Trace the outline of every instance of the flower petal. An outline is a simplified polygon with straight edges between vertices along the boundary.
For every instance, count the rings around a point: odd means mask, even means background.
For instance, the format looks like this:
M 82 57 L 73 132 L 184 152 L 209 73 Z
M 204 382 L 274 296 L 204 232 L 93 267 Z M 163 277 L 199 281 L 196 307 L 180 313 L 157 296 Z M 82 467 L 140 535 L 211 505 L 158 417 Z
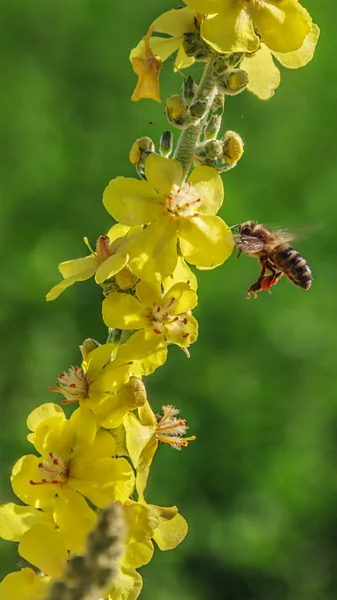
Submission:
M 40 508 L 51 507 L 59 490 L 59 486 L 51 484 L 34 485 L 29 482 L 41 482 L 41 473 L 38 467 L 41 458 L 33 455 L 25 455 L 18 460 L 15 464 L 12 471 L 11 480 L 12 487 L 14 492 L 18 498 L 27 504 L 36 508 Z
M 182 282 L 188 283 L 191 288 L 195 291 L 197 291 L 198 283 L 197 278 L 191 270 L 182 256 L 178 257 L 177 265 L 173 273 L 166 278 L 162 283 L 165 291 L 169 290 L 171 287 L 177 283 Z
M 155 304 L 160 304 L 162 300 L 161 286 L 161 282 L 152 282 L 140 281 L 136 287 L 136 293 L 138 298 L 142 305 L 147 307 L 151 307 Z
M 277 52 L 272 51 L 272 53 L 282 65 L 287 68 L 294 69 L 300 68 L 304 66 L 310 62 L 313 57 L 320 33 L 319 27 L 315 24 L 313 24 L 311 30 L 304 40 L 303 45 L 299 49 L 292 52 L 283 53 Z
M 153 459 L 158 447 L 158 440 L 153 436 L 145 447 L 140 457 L 137 470 L 136 477 L 136 488 L 138 495 L 138 499 L 140 502 L 144 501 L 144 492 L 146 488 L 151 466 Z
M 128 254 L 121 254 L 117 253 L 117 254 L 111 256 L 107 259 L 101 263 L 96 272 L 95 279 L 98 284 L 102 283 L 106 280 L 113 276 L 124 268 L 127 263 L 128 259 Z
M 159 192 L 163 196 L 167 196 L 175 185 L 181 185 L 183 177 L 183 169 L 181 163 L 175 159 L 165 158 L 157 154 L 153 153 L 146 159 L 145 166 L 145 174 L 149 185 Z
M 135 297 L 128 294 L 116 292 L 112 292 L 104 300 L 102 304 L 102 311 L 104 323 L 109 327 L 122 329 L 135 330 L 140 329 L 148 325 L 148 321 L 143 308 L 139 301 Z
M 117 348 L 117 345 L 111 343 L 107 343 L 99 346 L 89 353 L 89 354 L 86 358 L 82 363 L 82 367 L 87 374 L 88 380 L 91 381 L 96 379 L 99 377 L 104 366 L 108 364 L 115 356 Z
M 56 578 L 62 576 L 68 557 L 68 553 L 61 533 L 47 525 L 43 524 L 36 524 L 23 535 L 19 545 L 19 554 L 25 559 L 44 573 Z
M 103 194 L 103 203 L 107 211 L 118 221 L 126 225 L 141 225 L 153 221 L 163 212 L 160 203 L 161 199 L 159 195 L 147 181 L 143 181 L 132 178 L 118 177 L 110 181 Z
M 232 0 L 184 0 L 186 5 L 192 10 L 196 12 L 199 12 L 203 14 L 212 14 L 217 13 L 222 10 L 227 11 L 230 7 L 232 3 Z
M 121 566 L 120 565 L 118 575 L 113 579 L 113 584 L 108 593 L 108 600 L 136 600 L 139 596 L 141 592 L 143 584 L 140 574 L 134 569 Z
M 127 500 L 133 491 L 135 480 L 133 470 L 131 466 L 125 458 L 102 458 L 94 460 L 90 463 L 86 457 L 85 461 L 77 460 L 75 472 L 76 476 L 69 480 L 69 485 L 85 496 L 97 507 L 102 508 L 110 502 L 118 500 L 123 502 Z
M 180 219 L 179 233 L 180 247 L 182 253 L 185 259 L 198 267 L 210 269 L 222 264 L 232 253 L 234 246 L 233 236 L 227 225 L 220 217 L 211 215 L 212 216 L 202 216 L 189 219 Z
M 269 50 L 263 43 L 255 54 L 249 55 L 242 61 L 241 66 L 242 69 L 247 72 L 249 80 L 247 87 L 248 90 L 262 100 L 267 100 L 273 96 L 280 83 L 280 73 L 273 60 L 270 50 Z
M 197 191 L 201 199 L 201 202 L 197 209 L 199 214 L 215 215 L 219 210 L 223 202 L 224 196 L 224 189 L 222 180 L 218 172 L 214 168 L 206 166 L 198 167 L 193 170 L 188 180 Z
M 159 367 L 165 363 L 167 356 L 167 347 L 163 335 L 159 335 L 147 330 L 144 330 L 134 333 L 126 343 L 120 345 L 118 352 L 118 356 L 119 360 L 132 361 L 131 368 L 132 373 L 137 377 L 147 376 L 151 374 Z
M 105 396 L 118 391 L 122 386 L 128 382 L 130 374 L 131 365 L 126 363 L 121 363 L 118 361 L 113 361 L 104 368 L 99 378 L 90 384 L 89 393 L 89 398 L 93 401 L 99 402 L 103 400 Z
M 178 224 L 176 219 L 166 216 L 161 217 L 142 231 L 139 235 L 133 237 L 127 245 L 127 250 L 130 256 L 129 264 L 133 272 L 141 279 L 148 281 L 160 281 L 174 271 L 177 263 L 177 234 Z
M 47 595 L 47 591 L 50 584 L 50 581 L 49 577 L 38 575 L 30 568 L 24 568 L 20 571 L 11 573 L 6 576 L 0 584 L 0 596 L 1 600 L 12 600 L 18 598 L 21 600 L 43 600 Z
M 149 425 L 143 425 L 135 415 L 129 412 L 125 417 L 123 421 L 126 433 L 126 443 L 129 454 L 135 469 L 137 469 L 141 453 L 142 453 L 145 447 L 154 436 L 155 438 L 156 427 Z
M 181 43 L 181 39 L 176 37 L 166 38 L 156 36 L 152 36 L 150 40 L 150 47 L 154 55 L 159 57 L 163 62 L 176 51 Z M 143 38 L 134 49 L 133 48 L 130 54 L 130 59 L 132 63 L 135 57 L 141 56 L 145 53 L 145 48 Z
M 85 499 L 75 491 L 67 487 L 63 486 L 62 491 L 55 500 L 54 515 L 55 521 L 63 535 L 67 549 L 77 553 L 83 552 L 85 545 L 87 536 L 91 529 L 95 526 L 97 519 L 96 513 L 89 507 Z
M 110 228 L 107 234 L 111 243 L 120 238 L 122 238 L 128 234 L 131 228 L 127 226 L 119 223 L 117 223 Z
M 46 403 L 39 406 L 30 413 L 27 419 L 26 423 L 29 430 L 34 432 L 40 423 L 45 420 L 55 416 L 59 416 L 65 420 L 65 415 L 63 409 L 58 405 L 54 403 Z
M 194 24 L 195 14 L 188 7 L 176 10 L 169 10 L 161 15 L 152 23 L 151 27 L 155 31 L 161 33 L 165 33 L 174 37 L 181 36 L 185 33 L 196 32 L 195 22 Z
M 162 306 L 165 307 L 169 304 L 172 304 L 172 308 L 170 312 L 174 315 L 178 315 L 194 309 L 197 305 L 198 299 L 196 292 L 192 290 L 188 284 L 181 282 L 182 283 L 177 283 L 168 290 L 164 297 L 162 301 Z
M 97 268 L 98 264 L 98 260 L 94 255 L 90 255 L 85 257 L 67 261 L 60 264 L 58 268 L 63 277 L 66 279 L 74 277 L 78 278 L 78 281 L 82 281 L 85 279 L 87 279 L 94 274 Z M 90 271 L 91 275 L 87 275 Z
M 80 275 L 68 278 L 60 282 L 51 289 L 46 296 L 46 301 L 51 301 L 57 299 L 63 291 L 77 282 L 87 280 L 92 277 L 96 270 L 96 266 L 95 269 L 90 269 L 86 271 L 83 271 Z M 96 265 L 97 267 L 97 262 Z
M 175 69 L 178 70 L 182 69 L 187 68 L 193 64 L 194 64 L 195 60 L 193 56 L 187 56 L 187 55 L 184 50 L 183 45 L 180 45 L 175 61 Z
M 186 520 L 179 513 L 170 520 L 162 518 L 161 517 L 159 526 L 156 528 L 153 537 L 161 551 L 173 549 L 183 541 L 188 532 L 188 526 Z
M 268 2 L 252 2 L 247 4 L 247 10 L 251 17 L 265 45 L 272 50 L 279 52 L 289 52 L 299 49 L 302 45 L 311 28 L 312 22 L 311 18 L 307 10 L 296 0 L 268 0 Z
M 24 533 L 35 524 L 40 522 L 45 523 L 51 526 L 54 526 L 52 515 L 48 513 L 36 509 L 29 506 L 22 506 L 11 503 L 0 505 L 0 536 L 5 540 L 18 542 Z
M 198 336 L 198 323 L 196 319 L 191 315 L 186 313 L 182 313 L 177 320 L 172 322 L 165 325 L 164 330 L 164 334 L 168 341 L 172 343 L 176 344 L 182 347 L 187 347 L 196 341 Z
M 118 392 L 107 397 L 100 403 L 93 406 L 92 409 L 95 413 L 102 427 L 109 429 L 115 429 L 119 427 L 128 411 L 133 410 L 146 402 L 146 396 L 142 382 L 135 377 L 132 377 L 129 382 L 121 388 Z
M 203 22 L 201 26 L 201 37 L 211 46 L 217 51 L 221 53 L 236 52 L 253 52 L 259 47 L 259 39 L 255 33 L 253 24 L 245 9 L 241 7 L 241 2 L 232 2 L 229 0 L 225 0 L 227 10 L 221 9 L 221 13 L 207 17 Z

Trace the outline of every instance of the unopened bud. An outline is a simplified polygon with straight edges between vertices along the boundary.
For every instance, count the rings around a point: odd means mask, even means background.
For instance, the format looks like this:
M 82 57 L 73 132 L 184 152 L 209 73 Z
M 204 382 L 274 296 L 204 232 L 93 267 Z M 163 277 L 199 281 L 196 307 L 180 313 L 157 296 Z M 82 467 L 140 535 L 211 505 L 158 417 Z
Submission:
M 222 115 L 214 114 L 210 119 L 206 125 L 204 132 L 205 139 L 210 140 L 217 137 L 218 134 L 221 126 Z
M 173 147 L 173 136 L 171 132 L 172 131 L 164 131 L 161 136 L 159 146 L 159 151 L 161 155 L 165 157 L 169 157 L 172 151 Z
M 212 70 L 213 68 L 213 73 L 217 76 L 222 74 L 226 71 L 227 71 L 229 65 L 227 56 L 220 55 L 214 60 Z
M 166 101 L 166 114 L 169 121 L 172 125 L 178 128 L 184 128 L 188 123 L 189 117 L 188 112 L 188 108 L 183 99 L 180 95 L 174 95 L 168 97 Z
M 244 144 L 242 139 L 240 135 L 234 131 L 228 131 L 224 134 L 223 141 L 223 148 L 222 159 L 227 165 L 232 165 L 238 162 L 242 156 L 244 151 Z
M 207 109 L 207 103 L 203 101 L 199 100 L 195 101 L 190 107 L 190 114 L 193 119 L 194 120 L 201 119 L 205 116 Z
M 95 340 L 91 338 L 86 338 L 80 347 L 80 349 L 83 359 L 86 360 L 89 354 L 95 349 L 101 345 Z
M 184 81 L 182 85 L 181 93 L 184 100 L 187 105 L 192 104 L 190 103 L 194 100 L 195 94 L 197 90 L 197 86 L 191 76 L 188 76 Z
M 235 67 L 239 65 L 242 61 L 245 56 L 245 53 L 241 52 L 237 52 L 235 53 L 229 54 L 227 58 L 228 64 L 231 67 Z
M 145 136 L 136 140 L 131 149 L 129 155 L 130 163 L 135 164 L 141 162 L 145 153 L 145 157 L 150 153 L 154 152 L 155 148 L 154 144 L 151 138 Z
M 223 152 L 223 142 L 219 140 L 212 139 L 199 145 L 197 148 L 195 155 L 199 160 L 208 159 L 216 159 L 220 158 Z
M 140 407 L 144 405 L 147 399 L 146 389 L 144 384 L 141 380 L 136 377 L 132 376 L 127 384 L 126 384 L 119 390 L 118 397 L 120 403 L 127 405 L 130 411 Z
M 184 33 L 183 48 L 188 57 L 193 57 L 197 61 L 201 61 L 205 60 L 213 54 L 212 50 L 205 41 L 203 41 L 198 33 Z
M 242 92 L 246 87 L 248 83 L 248 76 L 246 72 L 241 69 L 228 69 L 224 74 L 217 79 L 217 84 L 219 91 L 226 95 L 230 95 L 234 96 Z

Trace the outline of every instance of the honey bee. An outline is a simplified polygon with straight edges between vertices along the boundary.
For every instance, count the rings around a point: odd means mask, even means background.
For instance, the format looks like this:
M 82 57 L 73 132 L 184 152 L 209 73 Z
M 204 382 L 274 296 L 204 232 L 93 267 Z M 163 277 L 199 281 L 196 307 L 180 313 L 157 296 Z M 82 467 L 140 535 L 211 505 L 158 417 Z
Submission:
M 252 221 L 248 221 L 240 225 L 237 225 L 231 228 L 237 230 L 237 234 L 235 237 L 235 245 L 238 249 L 238 259 L 243 252 L 258 259 L 260 263 L 261 269 L 259 277 L 255 283 L 251 285 L 247 291 L 247 298 L 250 298 L 251 292 L 256 299 L 258 291 L 265 290 L 269 290 L 272 285 L 275 285 L 283 274 L 292 282 L 296 285 L 307 290 L 312 286 L 312 272 L 306 260 L 288 243 L 292 237 L 280 231 L 275 231 L 261 224 Z M 266 275 L 267 270 L 272 274 Z

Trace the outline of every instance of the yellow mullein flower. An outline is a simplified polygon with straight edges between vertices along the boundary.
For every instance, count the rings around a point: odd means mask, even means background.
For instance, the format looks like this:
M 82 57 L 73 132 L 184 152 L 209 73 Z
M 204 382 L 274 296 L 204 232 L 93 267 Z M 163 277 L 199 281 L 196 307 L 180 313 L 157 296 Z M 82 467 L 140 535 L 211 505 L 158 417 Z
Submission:
M 280 82 L 280 73 L 274 62 L 273 58 L 276 58 L 284 67 L 292 69 L 300 68 L 308 64 L 313 57 L 319 37 L 320 31 L 317 25 L 313 24 L 302 45 L 299 49 L 291 52 L 282 53 L 270 50 L 263 42 L 255 54 L 247 54 L 241 64 L 241 68 L 247 72 L 249 80 L 247 89 L 257 96 L 259 99 L 266 100 L 272 97 Z
M 198 331 L 198 324 L 196 320 L 190 313 L 197 304 L 197 296 L 187 283 L 178 283 L 172 286 L 163 296 L 160 283 L 149 283 L 144 281 L 137 284 L 136 291 L 137 297 L 121 293 L 111 293 L 103 302 L 102 308 L 104 321 L 108 327 L 132 330 L 139 330 L 131 338 L 140 351 L 157 338 L 164 351 L 162 356 L 164 363 L 167 355 L 166 341 L 176 344 L 182 347 L 187 347 L 197 339 Z M 121 347 L 122 357 L 126 358 Z
M 52 288 L 46 296 L 47 301 L 54 300 L 66 289 L 76 282 L 83 281 L 90 279 L 94 274 L 96 283 L 101 284 L 108 279 L 124 270 L 128 261 L 128 255 L 125 249 L 125 242 L 140 228 L 133 228 L 133 230 L 123 225 L 117 224 L 110 229 L 107 235 L 100 236 L 97 241 L 95 251 L 90 246 L 88 240 L 84 238 L 85 243 L 91 252 L 89 256 L 60 263 L 59 270 L 64 278 L 61 282 Z
M 165 61 L 171 55 L 178 50 L 175 65 L 178 69 L 190 66 L 194 61 L 194 57 L 188 57 L 183 48 L 184 34 L 189 33 L 193 33 L 197 31 L 195 23 L 195 13 L 187 8 L 175 10 L 171 10 L 164 13 L 155 20 L 150 27 L 150 31 L 166 34 L 171 37 L 160 37 L 152 35 L 148 41 L 143 38 L 135 48 L 130 52 L 130 59 L 133 65 L 135 60 L 139 59 L 139 57 L 143 57 L 146 51 L 145 44 L 149 43 L 151 51 L 154 55 L 159 57 L 161 61 Z
M 94 413 L 102 426 L 109 428 L 116 427 L 120 424 L 125 413 L 129 410 L 139 406 L 139 397 L 132 393 L 132 385 L 128 385 L 132 366 L 130 356 L 127 359 L 116 357 L 117 349 L 115 344 L 110 343 L 99 346 L 90 352 L 83 361 L 81 367 L 75 366 L 60 374 L 55 387 L 48 390 L 63 396 L 62 404 L 70 404 L 78 401 L 81 406 L 88 408 Z
M 247 52 L 253 52 L 258 49 L 261 38 L 268 48 L 277 52 L 289 52 L 299 49 L 302 45 L 311 28 L 312 22 L 310 15 L 304 7 L 296 0 L 184 0 L 189 8 L 203 14 L 208 15 L 201 25 L 201 37 L 218 52 L 227 53 L 240 51 Z
M 150 28 L 147 34 L 143 38 L 143 43 L 141 51 L 139 53 L 135 53 L 130 57 L 133 69 L 138 77 L 138 82 L 131 98 L 134 101 L 138 101 L 143 98 L 148 98 L 161 103 L 159 87 L 159 76 L 162 65 L 162 62 L 159 56 L 155 55 L 150 45 L 150 40 L 152 33 L 152 29 Z
M 80 528 L 86 528 L 89 519 L 92 523 L 91 510 L 85 501 L 84 497 L 97 507 L 103 507 L 113 500 L 126 500 L 133 491 L 134 483 L 133 470 L 125 459 L 111 458 L 115 455 L 116 445 L 114 439 L 105 429 L 97 430 L 96 420 L 90 411 L 83 408 L 75 410 L 68 421 L 59 405 L 48 404 L 34 410 L 27 420 L 27 425 L 31 432 L 28 438 L 41 456 L 27 455 L 19 459 L 13 468 L 11 479 L 13 490 L 20 499 L 33 507 L 53 511 L 54 521 L 61 527 L 70 528 L 76 536 L 76 525 Z
M 139 497 L 139 501 L 144 501 L 144 494 L 152 462 L 160 441 L 168 444 L 177 449 L 187 446 L 189 441 L 195 440 L 195 436 L 185 437 L 188 428 L 185 420 L 178 417 L 179 411 L 172 405 L 162 406 L 163 416 L 156 417 L 149 403 L 147 401 L 143 407 L 139 408 L 137 413 L 128 413 L 125 417 L 123 422 L 126 435 L 126 447 L 133 464 L 136 470 L 136 489 Z
M 215 169 L 205 166 L 194 169 L 186 183 L 183 180 L 183 168 L 178 160 L 165 158 L 152 153 L 147 159 L 145 165 L 146 182 L 132 178 L 117 177 L 110 182 L 104 193 L 103 202 L 109 213 L 117 220 L 127 225 L 149 224 L 141 232 L 132 237 L 125 247 L 130 256 L 129 263 L 132 270 L 140 279 L 161 281 L 174 272 L 178 258 L 178 241 L 181 254 L 187 262 L 202 268 L 213 268 L 223 263 L 231 254 L 234 246 L 232 233 L 222 219 L 216 215 L 223 202 L 224 195 L 223 184 L 219 174 Z
M 30 568 L 24 568 L 19 571 L 8 574 L 0 583 L 0 596 L 1 600 L 11 600 L 15 599 L 26 600 L 43 600 L 47 595 L 48 589 L 50 585 L 50 578 L 47 576 L 42 576 L 38 575 Z

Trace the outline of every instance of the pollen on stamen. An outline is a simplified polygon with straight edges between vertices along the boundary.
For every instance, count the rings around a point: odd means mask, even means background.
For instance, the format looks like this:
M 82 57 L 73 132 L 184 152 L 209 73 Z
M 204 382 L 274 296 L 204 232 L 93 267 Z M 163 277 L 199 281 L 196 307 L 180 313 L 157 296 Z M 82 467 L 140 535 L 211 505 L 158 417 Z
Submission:
M 172 405 L 162 406 L 163 414 L 162 418 L 159 415 L 156 430 L 156 436 L 157 440 L 162 442 L 167 443 L 176 449 L 187 446 L 189 441 L 196 440 L 195 436 L 183 437 L 185 435 L 188 428 L 185 420 L 177 418 L 179 411 Z
M 69 404 L 87 398 L 88 392 L 88 384 L 84 373 L 80 367 L 76 366 L 64 372 L 58 377 L 58 381 L 55 385 L 55 388 L 49 387 L 48 390 L 55 393 L 60 393 L 65 398 L 61 400 L 61 404 Z

